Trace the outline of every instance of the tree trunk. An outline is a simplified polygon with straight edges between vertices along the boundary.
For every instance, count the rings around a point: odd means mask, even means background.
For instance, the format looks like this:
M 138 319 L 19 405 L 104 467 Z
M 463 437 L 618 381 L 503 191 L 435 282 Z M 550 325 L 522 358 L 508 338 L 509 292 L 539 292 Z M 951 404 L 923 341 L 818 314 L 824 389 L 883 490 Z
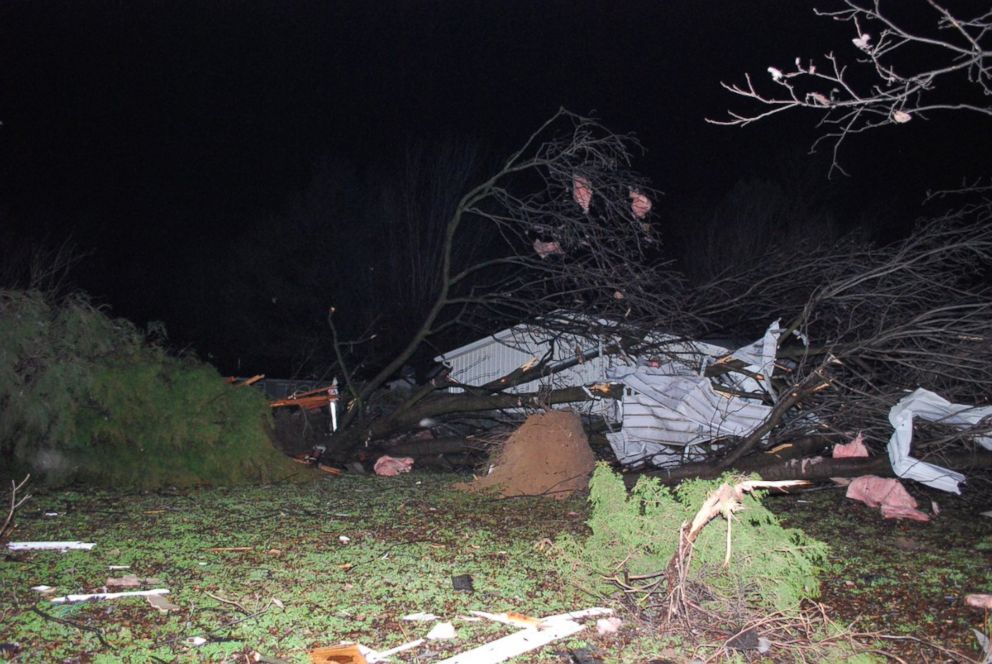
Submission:
M 855 477 L 868 474 L 891 477 L 895 475 L 886 455 L 867 458 L 848 458 L 836 459 L 825 457 L 809 457 L 784 461 L 772 454 L 762 453 L 740 459 L 731 470 L 749 473 L 756 473 L 764 480 L 771 481 L 801 479 L 815 481 L 838 477 Z M 692 463 L 671 469 L 625 474 L 625 484 L 632 488 L 641 474 L 658 478 L 664 483 L 676 483 L 682 480 L 696 478 L 710 479 L 718 476 L 723 472 L 716 463 Z M 949 469 L 959 471 L 982 468 L 992 468 L 992 453 L 975 451 L 950 454 L 933 461 Z
M 395 417 L 386 416 L 369 422 L 364 426 L 357 423 L 334 436 L 331 455 L 338 459 L 347 457 L 354 448 L 366 441 L 379 439 L 414 428 L 424 419 L 455 413 L 480 412 L 516 408 L 544 408 L 555 404 L 590 401 L 599 398 L 619 399 L 622 395 L 623 385 L 618 383 L 608 383 L 585 387 L 574 387 L 546 392 L 534 392 L 515 394 L 506 393 L 487 395 L 463 393 L 453 394 L 439 394 L 422 400 L 407 410 L 400 413 Z
M 388 454 L 395 456 L 409 456 L 413 457 L 430 456 L 442 454 L 456 454 L 483 448 L 483 442 L 478 440 L 468 440 L 464 438 L 451 437 L 419 441 L 408 441 L 393 445 L 389 445 L 384 447 Z

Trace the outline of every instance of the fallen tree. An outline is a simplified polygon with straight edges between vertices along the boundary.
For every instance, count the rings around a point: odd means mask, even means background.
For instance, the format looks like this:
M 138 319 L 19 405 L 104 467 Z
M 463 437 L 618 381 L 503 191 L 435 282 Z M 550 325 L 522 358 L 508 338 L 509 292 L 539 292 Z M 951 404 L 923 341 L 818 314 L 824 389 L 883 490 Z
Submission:
M 851 239 L 831 244 L 770 245 L 758 260 L 717 274 L 703 283 L 689 284 L 660 251 L 661 238 L 652 224 L 648 185 L 626 168 L 634 142 L 611 133 L 593 121 L 561 111 L 535 133 L 495 176 L 466 193 L 444 231 L 438 296 L 422 326 L 399 355 L 368 380 L 358 381 L 348 370 L 331 314 L 330 319 L 350 407 L 330 445 L 329 456 L 347 458 L 360 444 L 383 440 L 437 416 L 513 408 L 536 409 L 590 398 L 582 388 L 552 389 L 556 374 L 605 352 L 629 364 L 657 355 L 662 366 L 685 341 L 709 337 L 757 338 L 776 317 L 784 322 L 775 344 L 775 361 L 763 370 L 738 362 L 712 362 L 704 373 L 721 395 L 741 397 L 768 408 L 767 418 L 747 433 L 728 437 L 716 421 L 690 444 L 718 441 L 702 462 L 714 470 L 749 469 L 769 448 L 800 437 L 812 441 L 811 457 L 861 431 L 870 447 L 879 452 L 890 436 L 889 409 L 908 391 L 922 385 L 956 403 L 982 405 L 992 377 L 992 294 L 987 277 L 992 271 L 992 201 L 984 199 L 920 222 L 904 239 L 882 245 Z M 484 385 L 454 385 L 441 377 L 416 389 L 388 409 L 375 409 L 375 394 L 424 343 L 448 328 L 492 330 L 523 321 L 537 321 L 561 346 L 576 338 L 601 340 L 596 350 L 577 349 L 574 360 L 553 359 L 550 353 Z M 923 433 L 915 442 L 919 457 L 974 451 L 976 437 L 991 430 L 987 421 L 960 430 Z M 456 267 L 462 235 L 477 235 L 484 227 L 500 238 L 483 260 Z M 748 393 L 737 393 L 726 382 L 727 374 L 751 381 Z M 545 386 L 539 391 L 517 396 L 513 391 L 534 380 Z
M 992 267 L 992 226 L 988 206 L 972 206 L 920 224 L 905 240 L 881 247 L 850 243 L 776 262 L 769 260 L 743 274 L 722 276 L 718 289 L 691 292 L 689 302 L 707 317 L 692 318 L 700 329 L 718 330 L 719 320 L 733 329 L 748 329 L 751 314 L 737 314 L 760 306 L 771 309 L 766 293 L 777 293 L 777 309 L 788 321 L 779 337 L 774 372 L 766 376 L 737 360 L 711 362 L 704 371 L 717 389 L 729 391 L 717 381 L 729 375 L 756 379 L 757 391 L 743 395 L 770 408 L 767 418 L 746 435 L 727 438 L 714 423 L 712 434 L 700 433 L 699 442 L 720 441 L 701 465 L 688 465 L 666 477 L 711 477 L 728 468 L 768 472 L 767 479 L 811 479 L 859 472 L 892 473 L 882 461 L 804 464 L 775 467 L 764 452 L 784 442 L 804 438 L 806 457 L 821 457 L 831 445 L 862 431 L 870 447 L 879 453 L 890 437 L 889 409 L 911 388 L 924 384 L 955 402 L 983 404 L 992 378 L 992 295 L 982 276 Z M 622 385 L 612 385 L 593 395 L 581 387 L 514 394 L 511 390 L 535 380 L 551 385 L 554 375 L 603 351 L 627 358 L 665 352 L 667 343 L 673 350 L 682 340 L 677 337 L 653 338 L 630 323 L 613 326 L 583 317 L 570 317 L 571 329 L 560 329 L 559 334 L 606 335 L 615 341 L 566 362 L 543 357 L 483 385 L 460 385 L 464 393 L 445 393 L 452 383 L 443 377 L 414 391 L 399 407 L 338 438 L 359 435 L 358 441 L 382 440 L 437 416 L 505 409 L 539 409 L 558 404 L 622 396 Z M 914 448 L 942 464 L 946 452 L 949 464 L 982 462 L 961 461 L 976 450 L 975 437 L 990 432 L 989 421 L 961 429 L 922 425 Z M 789 293 L 776 285 L 788 283 Z
M 436 393 L 393 415 L 372 420 L 364 431 L 368 441 L 384 439 L 392 435 L 418 427 L 424 420 L 447 415 L 484 412 L 503 409 L 525 409 L 538 410 L 561 404 L 582 402 L 605 398 L 615 399 L 620 397 L 623 385 L 618 383 L 574 387 L 557 390 L 519 393 L 474 394 L 470 393 Z M 405 454 L 438 454 L 436 441 L 429 440 L 421 443 L 408 443 Z M 340 449 L 332 450 L 332 456 L 340 458 Z M 442 446 L 447 452 L 456 451 L 452 446 Z

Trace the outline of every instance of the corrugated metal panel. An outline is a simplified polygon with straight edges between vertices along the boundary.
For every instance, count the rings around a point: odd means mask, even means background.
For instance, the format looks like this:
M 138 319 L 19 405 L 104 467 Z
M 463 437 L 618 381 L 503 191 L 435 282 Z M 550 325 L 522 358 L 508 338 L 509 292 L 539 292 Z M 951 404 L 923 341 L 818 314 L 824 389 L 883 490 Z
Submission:
M 436 357 L 436 361 L 443 362 L 451 367 L 453 380 L 470 385 L 482 385 L 509 374 L 531 360 L 543 358 L 554 343 L 552 358 L 555 362 L 570 360 L 578 353 L 584 353 L 599 348 L 598 340 L 572 335 L 559 335 L 539 327 L 520 325 L 497 333 Z M 608 371 L 624 362 L 620 357 L 596 357 L 551 375 L 513 387 L 509 391 L 519 393 L 536 391 L 544 385 L 550 385 L 552 390 L 601 382 L 607 378 Z M 583 404 L 583 410 L 590 413 L 606 415 L 613 411 L 615 405 L 607 400 Z M 561 408 L 573 407 L 562 403 Z
M 595 349 L 599 341 L 572 335 L 556 335 L 541 328 L 530 326 L 516 326 L 441 355 L 434 359 L 451 366 L 453 380 L 471 385 L 481 385 L 511 373 L 529 361 L 544 358 L 554 343 L 552 361 L 568 360 L 577 352 L 585 352 Z M 609 358 L 594 358 L 549 378 L 554 387 L 565 387 L 601 381 L 606 377 L 606 368 L 612 364 Z M 523 392 L 536 390 L 541 381 L 533 381 L 516 387 L 513 391 Z
M 722 345 L 684 340 L 658 333 L 648 340 L 660 347 L 658 358 L 644 358 L 663 365 L 657 368 L 629 365 L 638 360 L 619 356 L 596 357 L 553 375 L 512 388 L 518 392 L 536 391 L 543 382 L 555 389 L 612 380 L 623 382 L 627 388 L 622 402 L 607 400 L 583 404 L 581 409 L 606 416 L 610 422 L 622 422 L 622 430 L 607 435 L 619 459 L 624 464 L 650 460 L 656 465 L 680 463 L 699 455 L 692 447 L 721 437 L 746 435 L 764 422 L 771 408 L 755 400 L 729 396 L 716 392 L 709 380 L 701 375 L 705 366 L 715 358 L 729 354 L 730 350 Z M 571 335 L 556 335 L 539 327 L 519 325 L 435 358 L 451 365 L 453 379 L 466 384 L 480 385 L 509 374 L 530 360 L 544 357 L 554 339 L 554 361 L 564 361 L 598 347 L 599 340 Z M 764 338 L 740 351 L 742 358 L 757 365 L 751 368 L 770 374 L 775 353 L 778 330 L 777 322 L 770 327 Z M 741 383 L 750 391 L 760 392 L 765 387 L 749 377 Z

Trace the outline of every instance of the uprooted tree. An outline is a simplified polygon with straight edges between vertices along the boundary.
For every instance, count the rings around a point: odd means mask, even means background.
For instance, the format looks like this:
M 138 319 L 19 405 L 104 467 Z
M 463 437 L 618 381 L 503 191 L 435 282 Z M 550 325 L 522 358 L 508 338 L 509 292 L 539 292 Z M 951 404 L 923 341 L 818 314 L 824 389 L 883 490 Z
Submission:
M 921 222 L 902 240 L 881 246 L 853 239 L 824 246 L 813 241 L 770 245 L 758 261 L 733 266 L 701 283 L 688 281 L 667 261 L 662 242 L 666 233 L 651 216 L 652 189 L 630 169 L 634 140 L 613 134 L 594 121 L 559 110 L 493 176 L 464 195 L 442 233 L 436 297 L 422 326 L 400 354 L 367 382 L 354 381 L 339 353 L 351 406 L 332 445 L 333 456 L 346 456 L 362 442 L 379 441 L 437 415 L 507 408 L 538 408 L 564 402 L 618 396 L 621 385 L 514 393 L 515 388 L 591 358 L 579 352 L 572 362 L 543 357 L 485 385 L 461 386 L 463 393 L 449 394 L 450 381 L 437 380 L 414 391 L 401 405 L 384 413 L 368 406 L 376 391 L 432 336 L 453 326 L 490 332 L 506 324 L 537 320 L 565 343 L 576 338 L 607 340 L 594 351 L 629 358 L 666 354 L 685 340 L 709 336 L 756 338 L 775 318 L 783 321 L 774 373 L 763 377 L 733 361 L 711 364 L 706 373 L 715 381 L 726 372 L 759 378 L 760 392 L 741 395 L 770 407 L 767 419 L 749 434 L 735 437 L 701 431 L 698 442 L 717 442 L 699 463 L 684 467 L 681 475 L 713 475 L 731 467 L 758 471 L 776 479 L 892 472 L 876 459 L 784 467 L 780 457 L 762 453 L 782 443 L 792 443 L 793 455 L 812 456 L 860 431 L 877 450 L 890 438 L 889 409 L 908 391 L 922 386 L 958 403 L 985 405 L 992 378 L 992 294 L 988 285 L 992 258 L 992 201 L 985 197 Z M 880 4 L 845 1 L 846 10 L 825 14 L 855 27 L 854 47 L 874 84 L 852 75 L 839 56 L 828 55 L 826 69 L 798 61 L 793 70 L 768 69 L 779 95 L 761 92 L 752 81 L 728 89 L 759 104 L 756 112 L 735 114 L 724 124 L 745 125 L 792 108 L 818 111 L 835 156 L 845 137 L 886 124 L 901 124 L 932 111 L 955 109 L 989 115 L 991 110 L 943 84 L 960 76 L 981 96 L 988 91 L 988 16 L 958 17 L 932 2 L 937 36 L 918 34 L 881 11 Z M 991 428 L 984 421 L 965 429 L 926 424 L 915 447 L 917 456 L 942 457 L 951 467 L 989 466 L 991 457 L 975 440 Z M 487 237 L 488 252 L 467 262 L 459 259 L 464 237 Z M 904 63 L 933 62 L 931 66 L 904 71 Z M 924 52 L 903 60 L 913 48 Z
M 345 455 L 361 442 L 382 440 L 438 415 L 510 408 L 538 408 L 596 398 L 618 398 L 624 386 L 616 384 L 516 393 L 512 388 L 566 369 L 598 352 L 629 356 L 674 353 L 684 340 L 713 334 L 755 336 L 775 317 L 783 320 L 776 371 L 764 381 L 762 393 L 746 395 L 771 407 L 767 420 L 749 435 L 727 439 L 701 464 L 685 468 L 694 475 L 714 474 L 729 467 L 760 468 L 779 459 L 759 453 L 784 442 L 802 441 L 795 452 L 810 455 L 861 430 L 877 447 L 889 437 L 888 409 L 907 391 L 922 385 L 961 403 L 982 403 L 992 378 L 992 351 L 986 331 L 992 322 L 992 301 L 985 278 L 992 261 L 992 228 L 987 205 L 974 205 L 922 223 L 903 241 L 880 247 L 858 242 L 770 248 L 759 262 L 719 275 L 700 285 L 690 285 L 666 262 L 646 209 L 631 206 L 648 188 L 632 174 L 614 167 L 628 164 L 627 143 L 591 121 L 561 111 L 541 132 L 567 126 L 568 132 L 539 145 L 540 131 L 528 145 L 532 153 L 516 153 L 499 174 L 465 195 L 446 231 L 441 292 L 427 320 L 404 352 L 368 383 L 351 383 L 345 394 L 352 402 L 331 454 Z M 576 338 L 606 339 L 595 350 L 566 361 L 545 357 L 485 385 L 461 386 L 463 393 L 449 394 L 450 381 L 440 380 L 421 386 L 396 408 L 385 413 L 366 407 L 373 394 L 430 334 L 449 325 L 472 326 L 537 319 L 564 343 Z M 456 267 L 459 232 L 480 233 L 479 225 L 497 230 L 501 245 L 480 262 Z M 949 430 L 936 425 L 928 452 L 957 450 L 983 428 Z M 706 369 L 714 381 L 725 372 L 750 373 L 734 362 L 720 362 Z M 874 461 L 836 463 L 832 475 L 857 474 Z M 531 187 L 540 182 L 539 195 L 518 195 L 511 187 Z M 987 462 L 987 455 L 957 461 L 966 465 Z
M 643 332 L 676 323 L 702 334 L 731 330 L 745 333 L 774 317 L 782 317 L 784 331 L 779 338 L 778 361 L 763 393 L 749 396 L 771 407 L 769 418 L 748 436 L 722 440 L 723 446 L 703 462 L 683 467 L 686 476 L 714 475 L 729 467 L 776 473 L 776 478 L 854 475 L 869 469 L 880 475 L 891 471 L 874 460 L 855 462 L 847 460 L 788 472 L 774 469 L 780 458 L 762 452 L 783 443 L 796 443 L 794 453 L 811 455 L 860 431 L 879 448 L 892 434 L 887 412 L 909 390 L 923 386 L 959 403 L 985 404 L 992 379 L 992 349 L 987 332 L 992 322 L 992 297 L 984 277 L 992 263 L 992 219 L 987 207 L 977 205 L 919 225 L 905 240 L 883 247 L 849 244 L 772 257 L 744 273 L 725 276 L 693 291 L 687 288 L 678 294 L 693 313 L 674 320 L 661 310 L 654 327 L 646 310 L 641 319 L 608 326 L 579 317 L 553 319 L 560 327 L 572 322 L 571 334 L 601 335 L 614 341 L 602 351 L 655 354 L 666 352 L 666 340 L 649 339 Z M 447 383 L 425 385 L 393 415 L 368 421 L 361 434 L 376 440 L 439 414 L 516 407 L 538 408 L 558 403 L 619 396 L 622 385 L 600 385 L 596 391 L 572 388 L 515 395 L 507 389 L 569 366 L 571 362 L 538 363 L 482 386 L 464 386 L 468 393 L 450 394 L 440 391 Z M 990 429 L 986 425 L 962 430 L 928 424 L 926 455 L 951 454 L 953 467 L 988 464 L 990 455 L 975 454 L 974 436 Z M 749 372 L 734 362 L 718 362 L 706 369 L 715 382 L 723 372 Z M 679 337 L 668 337 L 672 351 L 680 346 Z

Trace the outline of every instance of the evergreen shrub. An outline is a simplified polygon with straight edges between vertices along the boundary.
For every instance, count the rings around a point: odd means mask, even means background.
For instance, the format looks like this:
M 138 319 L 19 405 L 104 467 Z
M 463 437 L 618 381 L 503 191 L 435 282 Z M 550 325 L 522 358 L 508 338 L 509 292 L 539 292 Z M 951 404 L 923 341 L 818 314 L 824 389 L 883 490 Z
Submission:
M 559 539 L 560 570 L 594 595 L 607 596 L 618 593 L 621 584 L 643 585 L 645 581 L 633 582 L 637 577 L 650 577 L 664 570 L 677 548 L 681 524 L 691 521 L 709 495 L 723 483 L 741 479 L 729 476 L 710 481 L 696 480 L 684 482 L 673 492 L 654 478 L 642 476 L 629 495 L 622 479 L 605 464 L 600 462 L 590 481 L 591 516 L 588 523 L 592 533 L 584 541 L 566 535 Z M 744 508 L 733 516 L 730 564 L 723 566 L 727 545 L 727 522 L 719 517 L 704 528 L 695 543 L 688 580 L 706 589 L 711 602 L 739 602 L 742 598 L 753 608 L 773 610 L 795 610 L 803 599 L 819 596 L 818 575 L 827 555 L 827 546 L 806 536 L 802 531 L 781 526 L 776 516 L 763 506 L 761 492 L 745 495 Z M 661 594 L 652 603 L 664 602 L 665 594 Z M 657 591 L 665 593 L 663 578 Z
M 81 482 L 110 487 L 138 489 L 270 481 L 299 473 L 300 468 L 275 449 L 269 440 L 270 410 L 262 394 L 253 389 L 230 387 L 213 367 L 190 356 L 174 357 L 130 322 L 109 316 L 81 293 L 56 300 L 40 291 L 4 290 L 0 292 L 0 457 L 18 472 L 27 472 L 51 485 Z

